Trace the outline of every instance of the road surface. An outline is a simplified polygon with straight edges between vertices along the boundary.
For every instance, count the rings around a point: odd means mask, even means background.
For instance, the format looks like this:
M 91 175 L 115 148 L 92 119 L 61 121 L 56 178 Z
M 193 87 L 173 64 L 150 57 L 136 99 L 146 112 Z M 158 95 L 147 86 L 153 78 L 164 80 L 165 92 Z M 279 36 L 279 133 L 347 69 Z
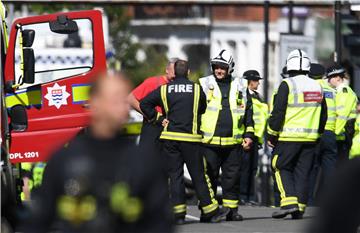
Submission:
M 239 232 L 243 233 L 278 232 L 305 232 L 307 227 L 314 217 L 315 208 L 308 208 L 302 220 L 293 220 L 289 217 L 286 219 L 272 219 L 271 216 L 272 212 L 276 210 L 275 208 L 265 207 L 259 207 L 239 206 L 239 212 L 244 216 L 244 221 L 240 222 L 228 222 L 224 221 L 216 224 L 204 223 L 199 223 L 199 217 L 200 213 L 196 206 L 189 206 L 186 219 L 186 224 L 177 227 L 177 233 L 186 233 L 190 232 L 197 233 L 217 232 L 218 233 Z

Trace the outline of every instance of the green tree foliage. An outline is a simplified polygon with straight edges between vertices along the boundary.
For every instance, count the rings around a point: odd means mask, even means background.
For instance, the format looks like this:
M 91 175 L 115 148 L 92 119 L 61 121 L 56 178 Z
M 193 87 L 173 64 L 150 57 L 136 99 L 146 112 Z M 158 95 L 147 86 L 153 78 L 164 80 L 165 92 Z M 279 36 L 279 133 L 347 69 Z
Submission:
M 198 70 L 190 70 L 189 80 L 190 78 L 190 80 L 196 83 L 199 83 L 199 79 L 207 75 L 208 65 L 204 63 L 203 62 Z
M 157 51 L 151 46 L 146 46 L 134 41 L 132 33 L 129 26 L 130 17 L 127 15 L 125 7 L 106 6 L 104 9 L 108 17 L 110 35 L 115 54 L 115 63 L 111 64 L 112 68 L 116 68 L 116 62 L 120 63 L 120 67 L 128 74 L 135 85 L 137 85 L 143 81 L 147 77 L 165 73 L 164 72 L 167 61 L 165 54 Z M 137 59 L 137 54 L 141 51 L 145 52 L 145 58 L 142 62 Z

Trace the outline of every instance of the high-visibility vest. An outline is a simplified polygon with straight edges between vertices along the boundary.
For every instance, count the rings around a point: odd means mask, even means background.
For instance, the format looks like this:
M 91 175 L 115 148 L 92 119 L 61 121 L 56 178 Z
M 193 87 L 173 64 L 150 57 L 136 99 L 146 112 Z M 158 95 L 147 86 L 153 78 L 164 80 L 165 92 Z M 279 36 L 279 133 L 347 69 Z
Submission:
M 324 96 L 326 101 L 327 109 L 327 121 L 325 126 L 325 130 L 329 130 L 330 131 L 335 132 L 336 112 L 336 94 L 335 90 L 331 87 L 330 86 L 326 80 L 320 79 L 322 80 L 317 80 L 323 89 Z
M 352 142 L 352 146 L 350 150 L 350 158 L 354 158 L 360 156 L 360 114 L 358 114 L 356 120 L 354 128 L 355 128 L 355 133 Z
M 232 78 L 230 86 L 229 101 L 233 124 L 232 137 L 218 137 L 214 136 L 219 115 L 219 113 L 222 108 L 222 103 L 221 105 L 222 98 L 221 91 L 218 85 L 214 76 L 210 75 L 199 80 L 202 87 L 207 97 L 207 108 L 205 112 L 201 118 L 201 125 L 200 129 L 203 134 L 203 143 L 209 144 L 220 145 L 232 145 L 239 144 L 243 141 L 242 137 L 245 131 L 250 132 L 254 132 L 253 127 L 248 127 L 246 130 L 244 124 L 239 125 L 239 122 L 243 121 L 244 119 L 245 112 L 247 100 L 247 96 L 246 87 L 243 86 L 239 78 Z
M 260 143 L 263 143 L 263 137 L 266 126 L 268 115 L 268 113 L 269 109 L 267 104 L 260 101 L 256 98 L 252 98 L 253 108 L 253 113 L 254 127 L 255 135 L 259 140 Z
M 355 119 L 356 117 L 356 111 L 357 97 L 356 95 L 350 87 L 345 85 L 340 85 L 340 86 L 336 88 L 336 114 L 335 133 L 337 137 L 337 140 L 341 140 L 339 141 L 345 140 L 345 126 L 347 121 L 351 119 Z
M 275 98 L 276 93 L 277 95 L 277 89 L 274 89 L 273 93 L 272 94 L 269 106 L 269 112 L 271 113 L 273 109 Z
M 43 176 L 44 171 L 46 166 L 46 163 L 42 162 L 38 162 L 36 163 L 22 163 L 21 165 L 23 170 L 27 171 L 32 173 L 32 180 L 31 178 L 28 182 L 29 189 L 30 191 L 34 188 L 38 187 L 42 184 Z M 25 196 L 24 192 L 21 192 L 21 200 L 25 201 Z
M 321 106 L 323 95 L 321 86 L 314 80 L 304 75 L 299 75 L 284 80 L 287 84 L 289 88 L 288 100 L 284 123 L 279 135 L 279 141 L 292 141 L 309 142 L 316 141 L 319 137 L 319 132 L 318 132 L 320 120 Z
M 32 175 L 33 175 L 34 187 L 37 187 L 41 185 L 42 184 L 44 171 L 45 171 L 46 163 L 42 162 L 39 162 L 34 165 Z

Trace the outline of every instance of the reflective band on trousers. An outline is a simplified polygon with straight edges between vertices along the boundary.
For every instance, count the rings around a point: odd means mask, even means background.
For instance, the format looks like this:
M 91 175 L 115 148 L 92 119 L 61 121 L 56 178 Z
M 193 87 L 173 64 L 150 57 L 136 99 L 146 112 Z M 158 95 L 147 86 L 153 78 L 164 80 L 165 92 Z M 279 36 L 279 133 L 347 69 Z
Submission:
M 223 206 L 226 207 L 233 208 L 237 208 L 238 206 L 238 200 L 235 200 L 223 199 Z
M 201 207 L 201 210 L 202 208 L 204 214 L 205 214 L 215 211 L 218 207 L 218 203 L 212 203 L 212 204 L 205 206 Z
M 305 212 L 306 206 L 306 204 L 298 203 L 299 209 L 301 212 Z
M 179 204 L 181 205 L 177 205 L 173 207 L 174 214 L 175 213 L 182 213 L 186 212 L 186 205 L 184 204 Z
M 298 205 L 298 198 L 296 197 L 285 197 L 281 199 L 280 207 L 281 205 L 281 207 L 291 205 Z
M 239 201 L 237 200 L 235 200 L 223 199 L 223 205 L 224 207 L 228 207 L 233 209 L 238 207 L 238 205 Z

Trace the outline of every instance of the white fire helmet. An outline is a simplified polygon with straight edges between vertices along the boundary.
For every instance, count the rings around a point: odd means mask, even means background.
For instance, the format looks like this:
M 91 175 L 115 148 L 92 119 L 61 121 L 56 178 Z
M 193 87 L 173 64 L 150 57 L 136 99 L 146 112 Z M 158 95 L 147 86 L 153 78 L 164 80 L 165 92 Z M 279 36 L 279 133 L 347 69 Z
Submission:
M 214 72 L 214 66 L 217 65 L 224 67 L 228 69 L 228 74 L 231 74 L 234 70 L 234 68 L 235 64 L 233 58 L 229 52 L 226 50 L 224 49 L 220 51 L 220 52 L 216 57 L 212 58 L 210 62 L 211 66 L 212 72 Z
M 311 62 L 309 57 L 308 57 L 307 53 L 302 50 L 298 49 L 291 51 L 288 56 L 286 62 L 287 71 L 309 71 L 310 69 Z

